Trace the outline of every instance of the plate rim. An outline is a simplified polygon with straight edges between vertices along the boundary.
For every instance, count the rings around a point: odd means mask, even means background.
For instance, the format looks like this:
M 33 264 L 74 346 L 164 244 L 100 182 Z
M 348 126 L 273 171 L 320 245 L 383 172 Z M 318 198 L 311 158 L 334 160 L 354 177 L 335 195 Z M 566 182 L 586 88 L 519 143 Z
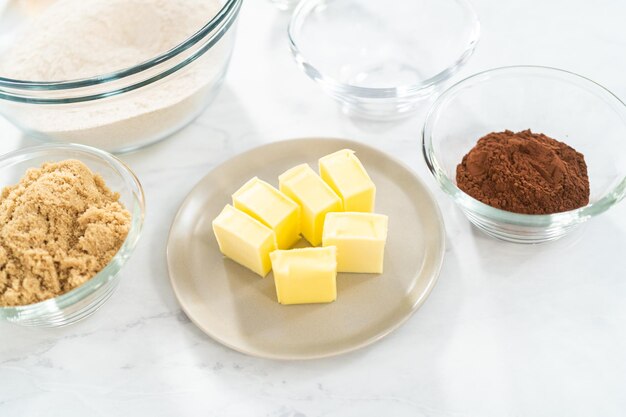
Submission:
M 438 282 L 445 256 L 446 246 L 446 232 L 443 215 L 434 194 L 416 172 L 401 160 L 378 148 L 352 139 L 333 137 L 324 137 L 307 136 L 295 138 L 281 139 L 260 144 L 247 149 L 221 161 L 210 169 L 198 180 L 181 201 L 169 227 L 166 248 L 166 259 L 169 282 L 180 308 L 194 325 L 210 338 L 222 345 L 247 356 L 273 360 L 288 361 L 305 361 L 333 357 L 356 351 L 374 344 L 395 331 L 407 322 L 425 302 Z M 352 346 L 330 352 L 304 356 L 284 354 L 266 354 L 241 348 L 232 344 L 216 335 L 198 322 L 188 310 L 182 301 L 174 279 L 170 260 L 171 254 L 171 241 L 173 237 L 173 230 L 188 201 L 200 186 L 204 179 L 225 164 L 236 158 L 244 157 L 261 149 L 287 143 L 292 143 L 299 141 L 338 141 L 377 153 L 381 153 L 390 160 L 406 171 L 416 181 L 420 184 L 433 204 L 438 222 L 438 230 L 441 237 L 439 247 L 437 251 L 438 258 L 432 275 L 424 292 L 417 302 L 412 306 L 411 311 L 391 326 L 387 327 L 383 331 Z

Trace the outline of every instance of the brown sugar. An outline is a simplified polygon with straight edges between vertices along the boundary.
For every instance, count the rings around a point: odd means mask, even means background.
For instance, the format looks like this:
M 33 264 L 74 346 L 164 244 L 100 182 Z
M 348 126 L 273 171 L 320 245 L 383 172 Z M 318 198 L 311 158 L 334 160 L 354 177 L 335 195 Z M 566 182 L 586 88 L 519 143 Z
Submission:
M 75 159 L 52 163 L 45 163 L 39 168 L 29 169 L 18 184 L 4 188 L 0 196 L 0 306 L 14 306 L 31 304 L 61 295 L 83 284 L 100 271 L 112 258 L 120 248 L 129 231 L 131 215 L 119 201 L 119 195 L 108 189 L 102 177 L 93 173 L 85 164 Z
M 583 155 L 564 143 L 539 133 L 533 133 L 529 130 L 514 132 L 507 130 L 502 132 L 493 132 L 481 138 L 457 167 L 456 179 L 458 187 L 469 195 L 486 204 L 504 210 L 527 214 L 549 214 L 572 210 L 588 204 L 590 190 L 586 164 Z

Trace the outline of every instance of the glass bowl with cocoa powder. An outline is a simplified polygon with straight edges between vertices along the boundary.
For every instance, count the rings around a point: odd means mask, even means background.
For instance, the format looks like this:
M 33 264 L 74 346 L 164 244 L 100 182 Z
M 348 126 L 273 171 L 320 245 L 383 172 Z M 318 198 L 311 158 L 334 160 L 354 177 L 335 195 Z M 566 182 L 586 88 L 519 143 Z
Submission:
M 142 229 L 144 214 L 144 193 L 136 176 L 122 161 L 106 152 L 87 146 L 72 144 L 51 144 L 22 149 L 0 156 L 0 266 L 0 319 L 26 326 L 54 327 L 71 324 L 92 314 L 109 299 L 119 283 L 121 270 L 136 246 Z
M 443 191 L 450 195 L 473 224 L 489 235 L 505 240 L 520 243 L 537 243 L 560 238 L 582 223 L 604 212 L 623 199 L 626 194 L 626 105 L 607 89 L 585 77 L 555 68 L 532 66 L 515 66 L 494 69 L 479 73 L 457 83 L 442 94 L 433 105 L 426 119 L 423 130 L 423 153 L 428 167 Z

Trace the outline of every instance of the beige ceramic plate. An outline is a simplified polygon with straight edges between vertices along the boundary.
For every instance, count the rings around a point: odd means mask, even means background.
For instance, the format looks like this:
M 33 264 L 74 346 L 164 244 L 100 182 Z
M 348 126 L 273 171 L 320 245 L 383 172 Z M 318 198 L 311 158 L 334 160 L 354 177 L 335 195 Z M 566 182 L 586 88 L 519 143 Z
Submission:
M 283 359 L 309 359 L 335 355 L 357 349 L 379 340 L 403 323 L 424 301 L 434 286 L 439 273 L 444 253 L 444 229 L 441 215 L 435 201 L 423 183 L 408 169 L 382 152 L 352 141 L 332 139 L 296 139 L 262 146 L 234 157 L 213 170 L 198 183 L 182 204 L 171 228 L 167 250 L 170 277 L 173 288 L 184 311 L 197 326 L 214 339 L 238 351 L 255 356 Z M 277 186 L 277 175 L 297 164 L 307 162 L 317 170 L 317 158 L 343 148 L 354 149 L 377 186 L 376 212 L 389 215 L 389 230 L 385 258 L 385 272 L 381 275 L 359 274 L 337 274 L 338 300 L 329 304 L 283 306 L 277 303 L 272 273 L 263 279 L 221 255 L 212 231 L 211 222 L 231 199 L 231 194 L 254 175 Z

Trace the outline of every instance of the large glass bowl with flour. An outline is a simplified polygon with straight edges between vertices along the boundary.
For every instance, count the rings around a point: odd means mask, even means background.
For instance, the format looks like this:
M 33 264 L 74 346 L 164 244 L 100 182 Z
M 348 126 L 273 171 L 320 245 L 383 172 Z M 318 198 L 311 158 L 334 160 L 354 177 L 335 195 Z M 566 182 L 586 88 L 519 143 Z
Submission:
M 471 76 L 451 87 L 438 98 L 427 117 L 423 131 L 423 152 L 428 166 L 442 190 L 449 194 L 472 223 L 487 234 L 505 240 L 520 243 L 537 243 L 560 238 L 584 222 L 606 211 L 626 196 L 626 105 L 608 90 L 585 77 L 566 71 L 553 68 L 530 66 L 514 66 L 490 70 Z M 491 132 L 499 132 L 508 129 L 514 132 L 529 129 L 536 133 L 543 133 L 567 144 L 583 154 L 586 162 L 590 187 L 589 205 L 574 210 L 544 215 L 521 214 L 492 207 L 479 201 L 460 189 L 456 182 L 456 170 L 463 157 L 476 143 L 479 138 Z
M 26 0 L 16 1 L 0 0 L 4 6 L 0 21 L 0 113 L 30 136 L 46 141 L 82 143 L 112 152 L 130 151 L 165 138 L 185 126 L 201 113 L 214 97 L 226 73 L 234 42 L 236 21 L 242 0 Z

